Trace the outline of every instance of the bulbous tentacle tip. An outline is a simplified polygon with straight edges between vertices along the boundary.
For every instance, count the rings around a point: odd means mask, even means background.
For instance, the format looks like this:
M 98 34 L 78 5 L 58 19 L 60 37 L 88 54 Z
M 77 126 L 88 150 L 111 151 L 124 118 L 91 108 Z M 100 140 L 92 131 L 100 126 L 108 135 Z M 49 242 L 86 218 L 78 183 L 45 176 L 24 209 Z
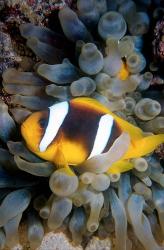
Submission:
M 105 40 L 109 37 L 114 37 L 118 39 L 122 38 L 125 34 L 127 29 L 127 26 L 125 21 L 123 17 L 120 13 L 114 11 L 110 11 L 106 13 L 100 18 L 98 25 L 98 31 L 100 36 Z
M 94 223 L 87 223 L 87 227 L 88 231 L 92 233 L 96 231 L 98 229 L 99 225 L 100 224 L 96 223 L 92 222 Z
M 39 217 L 38 216 L 38 215 L 34 213 L 36 212 L 29 212 L 28 215 L 28 222 L 27 220 L 28 226 L 27 232 L 28 234 L 28 239 L 30 243 L 30 247 L 33 249 L 35 249 L 40 246 L 41 243 L 44 235 L 44 229 Z
M 99 51 L 94 43 L 87 43 L 82 46 L 82 48 L 81 53 L 79 57 L 79 65 L 82 71 L 87 74 L 90 75 L 94 75 L 98 73 L 102 70 L 104 64 L 103 57 L 102 53 Z
M 49 181 L 49 185 L 52 192 L 57 195 L 60 196 L 64 197 L 69 196 L 75 192 L 77 190 L 79 182 L 78 179 L 79 178 L 75 175 L 74 174 L 70 175 L 70 173 L 68 173 L 67 169 L 63 168 L 56 170 L 51 176 Z
M 90 33 L 85 26 L 78 17 L 76 13 L 68 7 L 66 6 L 60 10 L 59 13 L 59 19 L 64 33 L 68 39 L 74 42 L 78 41 L 76 40 L 91 41 L 92 39 L 92 37 Z
M 72 209 L 72 201 L 70 199 L 66 198 L 54 198 L 52 202 L 51 211 L 48 220 L 48 224 L 49 228 L 54 230 L 58 228 L 62 225 L 63 222 L 70 213 Z

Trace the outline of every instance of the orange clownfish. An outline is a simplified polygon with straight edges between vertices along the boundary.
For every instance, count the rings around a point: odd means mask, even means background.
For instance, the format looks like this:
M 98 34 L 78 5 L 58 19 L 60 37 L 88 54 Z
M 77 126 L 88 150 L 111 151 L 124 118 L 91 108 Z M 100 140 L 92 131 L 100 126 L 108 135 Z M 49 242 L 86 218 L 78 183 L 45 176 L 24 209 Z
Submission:
M 95 99 L 82 97 L 55 104 L 45 110 L 33 113 L 25 120 L 21 126 L 21 133 L 29 149 L 43 159 L 53 162 L 58 166 L 63 166 L 69 168 L 69 165 L 75 165 L 80 168 L 85 168 L 89 171 L 115 173 L 127 171 L 133 166 L 129 159 L 140 157 L 150 153 L 160 144 L 164 142 L 164 134 L 157 135 L 145 136 L 141 129 L 129 123 L 108 110 L 107 108 L 97 101 Z M 71 175 L 71 171 L 67 170 Z

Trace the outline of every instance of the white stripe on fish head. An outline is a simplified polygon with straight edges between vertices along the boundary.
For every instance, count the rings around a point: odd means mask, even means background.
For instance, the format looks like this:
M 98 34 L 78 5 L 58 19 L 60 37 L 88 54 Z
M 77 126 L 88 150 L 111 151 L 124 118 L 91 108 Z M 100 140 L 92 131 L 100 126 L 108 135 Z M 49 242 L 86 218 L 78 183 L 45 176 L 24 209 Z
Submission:
M 102 153 L 106 146 L 110 137 L 113 124 L 113 117 L 111 115 L 107 114 L 105 115 L 103 115 L 100 119 L 98 128 L 94 143 L 93 148 L 90 155 L 89 155 L 88 159 L 89 159 L 94 156 Z
M 52 105 L 54 106 L 49 107 L 49 119 L 47 127 L 45 131 L 45 133 L 40 143 L 39 148 L 40 152 L 44 152 L 50 144 L 54 139 L 58 132 L 65 118 L 68 113 L 69 109 L 69 105 L 67 101 L 56 104 Z

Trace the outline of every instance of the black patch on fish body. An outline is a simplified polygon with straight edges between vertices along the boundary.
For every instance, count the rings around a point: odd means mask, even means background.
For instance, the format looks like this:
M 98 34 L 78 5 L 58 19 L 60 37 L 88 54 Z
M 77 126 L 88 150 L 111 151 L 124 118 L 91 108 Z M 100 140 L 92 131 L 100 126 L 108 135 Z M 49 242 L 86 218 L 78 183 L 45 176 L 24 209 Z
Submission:
M 86 152 L 88 158 L 93 148 L 98 129 L 100 120 L 102 116 L 107 114 L 107 113 L 88 107 L 85 105 L 80 105 L 76 103 L 69 103 L 69 109 L 68 113 L 65 118 L 55 137 L 48 147 L 55 143 L 59 142 L 63 137 L 62 135 L 68 140 L 73 143 L 81 144 L 85 148 Z M 110 148 L 115 140 L 119 137 L 122 132 L 118 124 L 113 120 L 112 130 L 110 135 L 106 146 L 102 153 L 107 152 Z M 40 120 L 41 126 L 43 126 L 44 132 L 45 133 L 47 125 L 48 125 L 49 117 L 49 110 L 45 111 L 41 119 Z M 55 116 L 54 118 L 54 125 L 55 123 Z
M 89 157 L 90 152 L 91 153 L 94 143 L 98 128 L 99 123 L 101 116 L 105 114 L 104 113 L 100 113 L 93 110 L 92 109 L 81 106 L 76 105 L 71 103 L 70 108 L 68 114 L 65 119 L 61 127 L 62 131 L 67 139 L 74 142 L 82 144 L 86 150 L 87 153 Z

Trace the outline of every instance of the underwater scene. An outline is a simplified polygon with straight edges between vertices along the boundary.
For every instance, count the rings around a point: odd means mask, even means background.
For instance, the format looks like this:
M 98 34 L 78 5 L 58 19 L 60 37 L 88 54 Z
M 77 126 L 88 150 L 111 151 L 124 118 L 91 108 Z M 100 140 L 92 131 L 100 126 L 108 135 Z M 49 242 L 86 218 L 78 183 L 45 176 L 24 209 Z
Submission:
M 159 0 L 44 0 L 1 0 L 0 5 L 0 249 L 5 250 L 14 249 L 19 243 L 27 245 L 20 249 L 64 250 L 74 249 L 99 250 L 164 250 L 164 2 Z M 52 246 L 40 248 L 43 238 L 47 232 L 63 232 L 72 246 L 57 248 Z M 90 242 L 96 238 L 96 242 L 90 248 Z M 22 224 L 24 238 L 22 243 L 22 228 Z

